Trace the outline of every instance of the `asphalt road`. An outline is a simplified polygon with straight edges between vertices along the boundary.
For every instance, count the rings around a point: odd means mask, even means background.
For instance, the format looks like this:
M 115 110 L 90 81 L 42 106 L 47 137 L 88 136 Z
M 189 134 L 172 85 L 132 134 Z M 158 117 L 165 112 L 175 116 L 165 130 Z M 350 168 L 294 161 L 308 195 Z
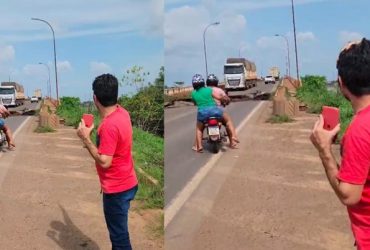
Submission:
M 165 109 L 165 196 L 165 205 L 169 204 L 183 188 L 186 184 L 210 158 L 212 154 L 206 150 L 203 154 L 196 153 L 191 150 L 195 135 L 196 108 L 191 105 L 173 108 Z M 236 127 L 237 127 L 244 118 L 258 105 L 259 101 L 249 100 L 243 100 L 243 98 L 238 98 L 239 101 L 233 102 L 225 109 L 230 114 Z M 235 95 L 240 96 L 252 93 L 258 90 L 265 92 L 271 92 L 274 85 L 270 84 L 266 85 L 262 82 L 259 82 L 256 87 L 244 92 L 233 92 L 229 94 L 235 96 Z M 226 150 L 232 150 L 227 148 L 226 148 Z
M 5 121 L 6 123 L 10 128 L 13 132 L 21 125 L 23 121 L 27 119 L 28 116 L 24 115 L 16 115 L 8 117 Z M 20 111 L 26 109 L 37 109 L 40 102 L 38 103 L 31 103 L 28 101 L 26 101 L 25 104 L 16 108 L 9 108 L 9 111 Z

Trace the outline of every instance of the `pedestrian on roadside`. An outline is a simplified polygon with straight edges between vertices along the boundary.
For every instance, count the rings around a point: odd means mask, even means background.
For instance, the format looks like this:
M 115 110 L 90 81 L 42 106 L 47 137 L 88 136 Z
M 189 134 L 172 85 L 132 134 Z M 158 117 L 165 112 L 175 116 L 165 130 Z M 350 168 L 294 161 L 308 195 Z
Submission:
M 341 143 L 341 162 L 338 164 L 333 154 L 331 146 L 336 135 L 340 130 L 340 124 L 331 131 L 326 130 L 322 127 L 324 123 L 322 115 L 314 126 L 310 139 L 318 151 L 329 182 L 339 199 L 347 208 L 356 245 L 359 250 L 370 250 L 370 141 L 370 41 L 364 38 L 361 42 L 353 42 L 346 46 L 341 52 L 337 61 L 338 77 L 338 83 L 341 91 L 344 96 L 351 104 L 354 112 L 354 116 L 345 133 Z
M 103 205 L 105 218 L 108 229 L 113 250 L 128 250 L 132 249 L 129 236 L 128 225 L 128 212 L 130 205 L 130 201 L 133 200 L 138 189 L 138 184 L 131 152 L 132 148 L 132 127 L 129 113 L 122 107 L 118 103 L 118 83 L 117 78 L 109 74 L 104 74 L 97 77 L 94 81 L 92 85 L 94 95 L 93 98 L 101 119 L 101 123 L 97 131 L 97 136 L 96 145 L 92 142 L 90 137 L 94 127 L 95 126 L 87 127 L 82 119 L 78 128 L 77 133 L 95 161 L 96 167 L 99 177 L 103 194 Z

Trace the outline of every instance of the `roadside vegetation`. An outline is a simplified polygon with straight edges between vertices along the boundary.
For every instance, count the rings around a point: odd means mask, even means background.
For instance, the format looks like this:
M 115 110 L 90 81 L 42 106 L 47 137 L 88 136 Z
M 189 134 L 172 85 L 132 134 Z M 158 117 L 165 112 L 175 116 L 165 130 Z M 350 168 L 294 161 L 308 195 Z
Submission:
M 56 132 L 56 130 L 49 126 L 38 126 L 34 131 L 34 132 L 39 133 L 47 133 Z
M 327 85 L 327 81 L 325 77 L 319 76 L 308 75 L 302 78 L 302 87 L 298 88 L 297 96 L 299 100 L 306 104 L 308 108 L 308 112 L 320 114 L 322 110 L 322 106 L 331 106 L 336 107 L 340 109 L 340 115 L 341 131 L 339 137 L 341 138 L 345 130 L 348 126 L 351 121 L 353 116 L 353 112 L 352 108 L 350 104 L 339 91 L 332 91 L 328 90 Z
M 164 69 L 162 66 L 158 75 L 153 84 L 146 81 L 148 74 L 144 72 L 142 67 L 134 66 L 124 74 L 121 85 L 132 86 L 136 86 L 136 92 L 132 95 L 124 95 L 119 98 L 119 104 L 129 111 L 133 126 L 133 154 L 137 176 L 139 180 L 139 189 L 136 198 L 140 203 L 139 208 L 154 208 L 163 209 L 164 203 L 164 123 L 163 97 L 164 75 Z M 77 127 L 84 113 L 89 113 L 93 114 L 95 118 L 94 123 L 95 128 L 91 139 L 96 142 L 96 131 L 100 123 L 98 112 L 92 103 L 84 106 L 78 97 L 62 97 L 56 113 L 64 119 L 66 125 Z
M 287 115 L 274 115 L 268 119 L 267 122 L 274 124 L 279 123 L 277 124 L 286 123 L 290 123 L 294 121 L 294 119 L 293 119 Z

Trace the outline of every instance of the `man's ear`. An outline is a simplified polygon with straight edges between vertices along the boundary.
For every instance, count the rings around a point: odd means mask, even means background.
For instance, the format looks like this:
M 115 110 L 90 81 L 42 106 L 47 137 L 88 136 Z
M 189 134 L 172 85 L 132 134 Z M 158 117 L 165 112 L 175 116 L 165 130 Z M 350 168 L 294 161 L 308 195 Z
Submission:
M 338 77 L 338 84 L 341 89 L 343 89 L 344 86 L 342 78 L 339 76 Z

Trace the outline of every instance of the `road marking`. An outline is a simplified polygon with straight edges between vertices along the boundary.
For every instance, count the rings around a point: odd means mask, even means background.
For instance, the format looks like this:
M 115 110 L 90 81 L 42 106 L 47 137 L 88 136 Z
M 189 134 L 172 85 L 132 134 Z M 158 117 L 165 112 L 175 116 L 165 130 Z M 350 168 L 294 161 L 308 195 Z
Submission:
M 223 154 L 223 152 L 219 152 L 218 154 L 212 156 L 208 162 L 200 168 L 196 174 L 193 177 L 186 185 L 171 202 L 168 206 L 165 207 L 164 212 L 165 216 L 164 221 L 164 227 L 166 228 L 169 223 L 171 222 L 178 212 L 200 184 L 202 180 L 206 177 L 208 173 L 213 167 Z M 263 105 L 267 101 L 261 101 L 248 115 L 238 126 L 235 131 L 239 132 L 244 126 L 252 117 L 256 112 L 260 110 Z

